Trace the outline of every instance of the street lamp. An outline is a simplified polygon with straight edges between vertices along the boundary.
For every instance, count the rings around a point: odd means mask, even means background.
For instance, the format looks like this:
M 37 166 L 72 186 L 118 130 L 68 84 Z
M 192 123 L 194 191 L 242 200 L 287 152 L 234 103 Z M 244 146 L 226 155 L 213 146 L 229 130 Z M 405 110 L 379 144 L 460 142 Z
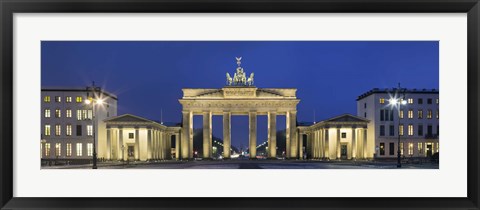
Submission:
M 92 83 L 92 87 L 90 88 L 92 93 L 92 97 L 88 97 L 88 93 L 87 96 L 87 100 L 85 100 L 85 104 L 93 106 L 92 107 L 92 123 L 93 129 L 92 127 L 93 143 L 93 162 L 92 169 L 97 169 L 97 159 L 95 131 L 96 123 L 96 112 L 95 105 L 102 104 L 104 103 L 103 99 L 96 96 L 95 92 L 100 91 L 100 89 L 99 87 L 95 87 L 95 85 L 96 84 Z
M 389 99 L 389 104 L 391 107 L 393 112 L 393 108 L 395 107 L 397 108 L 398 118 L 398 135 L 397 154 L 397 168 L 401 168 L 401 159 L 400 140 L 400 121 L 401 117 L 400 112 L 400 108 L 402 105 L 406 105 L 405 96 L 405 90 L 407 89 L 403 89 L 403 93 L 401 98 L 397 98 L 397 94 L 395 94 L 395 97 Z

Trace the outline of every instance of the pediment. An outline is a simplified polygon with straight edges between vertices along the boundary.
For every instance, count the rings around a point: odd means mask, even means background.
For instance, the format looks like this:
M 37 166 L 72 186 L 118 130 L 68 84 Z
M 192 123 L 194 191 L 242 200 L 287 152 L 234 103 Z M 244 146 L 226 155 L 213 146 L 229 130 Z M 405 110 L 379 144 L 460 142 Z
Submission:
M 328 119 L 323 122 L 368 122 L 368 120 L 364 118 L 359 117 L 349 114 L 345 114 L 329 119 Z
M 144 118 L 136 116 L 129 114 L 125 114 L 120 116 L 115 117 L 105 120 L 105 122 L 153 122 L 150 120 L 148 120 Z

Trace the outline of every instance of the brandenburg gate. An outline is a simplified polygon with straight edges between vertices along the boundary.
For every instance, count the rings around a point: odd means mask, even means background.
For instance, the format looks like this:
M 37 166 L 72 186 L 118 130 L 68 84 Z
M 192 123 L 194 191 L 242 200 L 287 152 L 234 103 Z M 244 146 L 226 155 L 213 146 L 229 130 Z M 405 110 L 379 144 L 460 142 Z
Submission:
M 296 107 L 300 100 L 296 98 L 296 89 L 286 88 L 258 88 L 253 86 L 253 72 L 248 79 L 240 66 L 241 62 L 241 58 L 237 58 L 238 67 L 233 79 L 227 72 L 227 86 L 220 89 L 182 89 L 183 93 L 183 97 L 179 100 L 182 106 L 182 126 L 180 146 L 180 158 L 187 159 L 193 158 L 193 115 L 203 115 L 203 158 L 212 158 L 212 115 L 223 115 L 223 158 L 230 158 L 231 138 L 231 115 L 248 115 L 249 119 L 249 143 L 250 157 L 255 159 L 257 144 L 257 115 L 268 115 L 268 158 L 276 158 L 276 121 L 277 115 L 286 115 L 286 152 L 287 158 L 298 158 L 300 153 L 299 140 L 297 133 L 296 123 L 297 113 Z

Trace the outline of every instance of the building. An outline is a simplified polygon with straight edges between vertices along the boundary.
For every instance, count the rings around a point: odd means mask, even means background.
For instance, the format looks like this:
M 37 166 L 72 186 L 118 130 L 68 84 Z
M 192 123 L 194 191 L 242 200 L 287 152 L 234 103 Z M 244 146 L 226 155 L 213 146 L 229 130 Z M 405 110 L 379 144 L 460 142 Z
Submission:
M 106 135 L 105 123 L 103 120 L 117 115 L 117 96 L 98 88 L 93 89 L 88 87 L 86 88 L 42 88 L 41 93 L 41 157 L 43 161 L 60 160 L 67 160 L 73 162 L 87 162 L 92 160 L 94 144 L 93 143 L 94 131 L 97 143 L 98 158 L 106 157 L 106 142 L 100 139 Z M 95 91 L 95 98 L 103 99 L 101 102 L 87 104 L 93 95 Z M 94 114 L 96 123 L 95 130 L 94 127 L 93 118 Z M 93 110 L 93 104 L 95 104 L 95 113 Z
M 428 157 L 439 151 L 439 91 L 435 89 L 402 89 L 398 88 L 388 89 L 381 89 L 375 88 L 357 97 L 357 116 L 365 118 L 369 120 L 368 127 L 368 134 L 369 141 L 375 142 L 375 147 L 370 147 L 376 158 L 397 158 L 398 137 L 400 136 L 400 152 L 403 157 Z

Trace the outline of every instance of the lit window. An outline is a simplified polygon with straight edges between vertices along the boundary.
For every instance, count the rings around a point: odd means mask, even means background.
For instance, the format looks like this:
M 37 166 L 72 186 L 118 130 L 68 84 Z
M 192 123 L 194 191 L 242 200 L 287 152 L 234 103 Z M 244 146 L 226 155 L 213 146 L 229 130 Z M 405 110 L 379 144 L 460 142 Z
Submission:
M 380 104 L 384 104 L 385 103 L 385 99 L 384 98 L 380 98 L 379 102 L 380 100 Z
M 72 134 L 72 125 L 68 124 L 70 125 L 66 125 L 66 134 L 67 136 L 71 136 Z
M 427 119 L 432 119 L 432 110 L 428 109 L 430 110 L 427 110 Z
M 72 116 L 72 110 L 71 109 L 67 109 L 66 112 L 66 116 L 67 118 L 71 118 Z
M 414 146 L 413 143 L 408 143 L 408 155 L 413 155 L 413 150 Z
M 87 119 L 93 119 L 93 110 L 88 110 Z
M 400 110 L 400 118 L 403 119 L 404 117 L 404 110 Z
M 72 151 L 72 147 L 71 143 L 67 143 L 66 146 L 66 155 L 67 157 L 71 157 Z
M 60 109 L 56 109 L 55 112 L 55 116 L 56 118 L 60 118 L 61 116 L 61 110 Z
M 82 120 L 82 110 L 77 110 L 77 120 Z
M 421 155 L 423 152 L 423 143 L 418 143 L 418 151 Z
M 380 143 L 380 155 L 385 155 L 385 143 Z
M 409 103 L 407 104 L 413 104 L 413 98 L 408 98 L 407 102 Z
M 439 119 L 439 110 L 436 110 L 436 119 Z
M 414 129 L 412 124 L 409 124 L 408 127 L 408 135 L 411 136 L 414 134 Z
M 87 134 L 88 136 L 92 136 L 93 134 L 93 126 L 91 125 L 87 125 Z
M 89 156 L 93 156 L 93 144 L 92 143 L 88 143 L 87 146 L 87 155 Z
M 408 118 L 411 119 L 413 118 L 413 110 L 409 110 L 408 113 Z
M 436 146 L 436 152 L 439 152 L 439 143 L 437 141 Z
M 51 114 L 50 109 L 45 109 L 44 114 L 45 118 L 50 118 Z
M 78 103 L 82 103 L 83 99 L 81 96 L 77 96 L 76 99 L 77 104 Z
M 76 156 L 82 156 L 83 155 L 82 152 L 82 143 L 77 143 L 76 146 Z
M 44 98 L 44 102 L 45 102 L 49 103 L 50 101 L 50 96 L 45 96 Z
M 45 136 L 50 136 L 51 134 L 51 126 L 47 124 L 46 126 L 45 124 Z
M 61 97 L 59 96 L 55 96 L 55 102 L 61 102 Z
M 61 143 L 56 143 L 55 146 L 55 156 L 57 157 L 61 156 Z
M 423 119 L 423 110 L 418 110 L 418 119 Z
M 48 157 L 50 156 L 50 147 L 51 149 L 50 143 L 46 143 L 45 146 L 45 156 Z
M 404 128 L 403 124 L 400 124 L 399 127 L 399 135 L 402 136 L 404 135 Z
M 72 101 L 72 97 L 71 96 L 67 96 L 66 98 L 66 102 L 69 103 L 73 102 Z
M 88 119 L 89 119 L 87 115 L 87 110 L 82 110 L 82 118 L 83 120 Z
M 437 97 L 436 102 L 436 104 L 439 104 L 439 99 Z
M 404 153 L 404 145 L 402 141 L 400 144 L 400 152 L 402 156 Z
M 61 134 L 61 126 L 62 125 L 59 124 L 55 125 L 55 134 L 56 136 L 60 136 Z

